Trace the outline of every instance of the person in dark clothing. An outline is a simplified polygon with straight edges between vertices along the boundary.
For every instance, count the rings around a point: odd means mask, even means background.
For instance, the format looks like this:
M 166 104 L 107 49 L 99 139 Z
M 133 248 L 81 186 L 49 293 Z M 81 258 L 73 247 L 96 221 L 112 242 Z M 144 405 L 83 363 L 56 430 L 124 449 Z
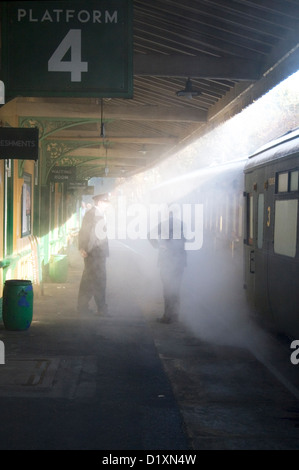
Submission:
M 159 249 L 158 262 L 160 269 L 161 279 L 163 288 L 164 308 L 164 315 L 158 320 L 164 323 L 169 323 L 178 320 L 180 307 L 180 291 L 183 274 L 186 263 L 185 240 L 182 221 L 173 217 L 173 213 L 170 211 L 169 219 L 159 224 L 158 229 L 158 239 L 149 239 L 153 247 Z
M 101 194 L 94 197 L 95 206 L 90 209 L 84 216 L 78 239 L 78 247 L 84 259 L 84 268 L 79 288 L 77 312 L 82 313 L 90 312 L 89 305 L 90 300 L 94 298 L 97 308 L 98 314 L 107 314 L 106 295 L 106 259 L 109 255 L 109 246 L 106 233 L 105 214 L 105 210 L 109 201 L 107 194 Z

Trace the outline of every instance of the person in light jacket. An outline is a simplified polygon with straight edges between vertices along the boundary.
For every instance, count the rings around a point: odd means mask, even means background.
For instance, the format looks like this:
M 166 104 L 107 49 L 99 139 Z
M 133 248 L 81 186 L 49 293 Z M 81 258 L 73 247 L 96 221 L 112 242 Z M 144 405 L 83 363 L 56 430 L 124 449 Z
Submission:
M 107 314 L 106 296 L 106 259 L 109 255 L 109 246 L 106 232 L 105 215 L 105 211 L 109 202 L 109 198 L 107 194 L 101 194 L 93 197 L 95 205 L 90 210 L 85 213 L 79 233 L 78 240 L 78 247 L 84 259 L 84 268 L 79 288 L 78 301 L 77 309 L 79 314 L 90 313 L 89 302 L 94 298 L 97 309 L 97 313 L 103 315 Z

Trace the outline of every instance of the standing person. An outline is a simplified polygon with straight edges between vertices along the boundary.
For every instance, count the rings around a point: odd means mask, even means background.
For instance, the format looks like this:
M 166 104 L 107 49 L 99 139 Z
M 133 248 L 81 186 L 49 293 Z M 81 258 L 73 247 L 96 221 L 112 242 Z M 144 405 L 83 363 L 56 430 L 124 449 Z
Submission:
M 163 323 L 169 323 L 178 320 L 180 307 L 180 291 L 183 274 L 186 263 L 185 240 L 182 221 L 174 217 L 171 211 L 169 217 L 166 221 L 159 224 L 158 231 L 158 239 L 150 239 L 152 246 L 159 249 L 158 262 L 160 269 L 161 279 L 163 287 L 164 307 L 164 315 L 158 320 Z
M 97 307 L 98 314 L 107 314 L 106 295 L 106 259 L 109 255 L 109 246 L 106 233 L 105 212 L 109 199 L 107 194 L 101 194 L 93 197 L 95 205 L 90 210 L 85 213 L 79 233 L 78 243 L 78 247 L 84 259 L 84 268 L 80 284 L 78 298 L 78 313 L 83 313 L 90 312 L 89 303 L 93 296 Z

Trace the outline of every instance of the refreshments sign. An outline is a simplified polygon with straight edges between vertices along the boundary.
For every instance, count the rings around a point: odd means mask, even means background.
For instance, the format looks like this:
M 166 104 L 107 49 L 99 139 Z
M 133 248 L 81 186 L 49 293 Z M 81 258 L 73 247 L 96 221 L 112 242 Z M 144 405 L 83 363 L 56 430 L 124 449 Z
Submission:
M 0 127 L 0 159 L 25 159 L 36 160 L 38 159 L 39 141 L 39 135 L 38 128 L 20 128 L 4 127 Z

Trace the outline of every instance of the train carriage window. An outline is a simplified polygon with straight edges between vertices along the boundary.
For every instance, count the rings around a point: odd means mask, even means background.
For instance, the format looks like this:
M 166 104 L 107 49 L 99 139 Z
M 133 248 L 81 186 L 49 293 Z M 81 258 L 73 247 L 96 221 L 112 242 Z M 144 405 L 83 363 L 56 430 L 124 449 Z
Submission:
M 263 238 L 264 218 L 264 194 L 259 194 L 258 199 L 258 218 L 257 237 L 257 244 L 258 248 L 262 248 L 263 244 Z
M 297 199 L 292 199 L 288 200 L 277 200 L 275 203 L 275 215 L 274 238 L 274 252 L 286 256 L 295 257 L 296 253 L 297 227 L 298 201 Z
M 288 172 L 284 173 L 280 173 L 278 176 L 278 192 L 287 192 L 288 190 Z
M 253 216 L 254 218 L 253 211 L 253 196 L 252 194 L 248 194 L 247 197 L 247 242 L 249 245 L 253 245 Z
M 293 171 L 291 172 L 290 181 L 290 191 L 298 191 L 298 185 L 299 175 L 299 171 L 297 170 L 298 171 Z
M 277 192 L 280 193 L 284 193 L 298 191 L 299 183 L 299 170 L 294 170 L 292 171 L 280 173 L 277 176 Z
M 237 226 L 238 228 L 237 233 L 239 237 L 242 237 L 243 231 L 243 195 L 240 191 L 239 197 L 238 210 L 238 221 Z

